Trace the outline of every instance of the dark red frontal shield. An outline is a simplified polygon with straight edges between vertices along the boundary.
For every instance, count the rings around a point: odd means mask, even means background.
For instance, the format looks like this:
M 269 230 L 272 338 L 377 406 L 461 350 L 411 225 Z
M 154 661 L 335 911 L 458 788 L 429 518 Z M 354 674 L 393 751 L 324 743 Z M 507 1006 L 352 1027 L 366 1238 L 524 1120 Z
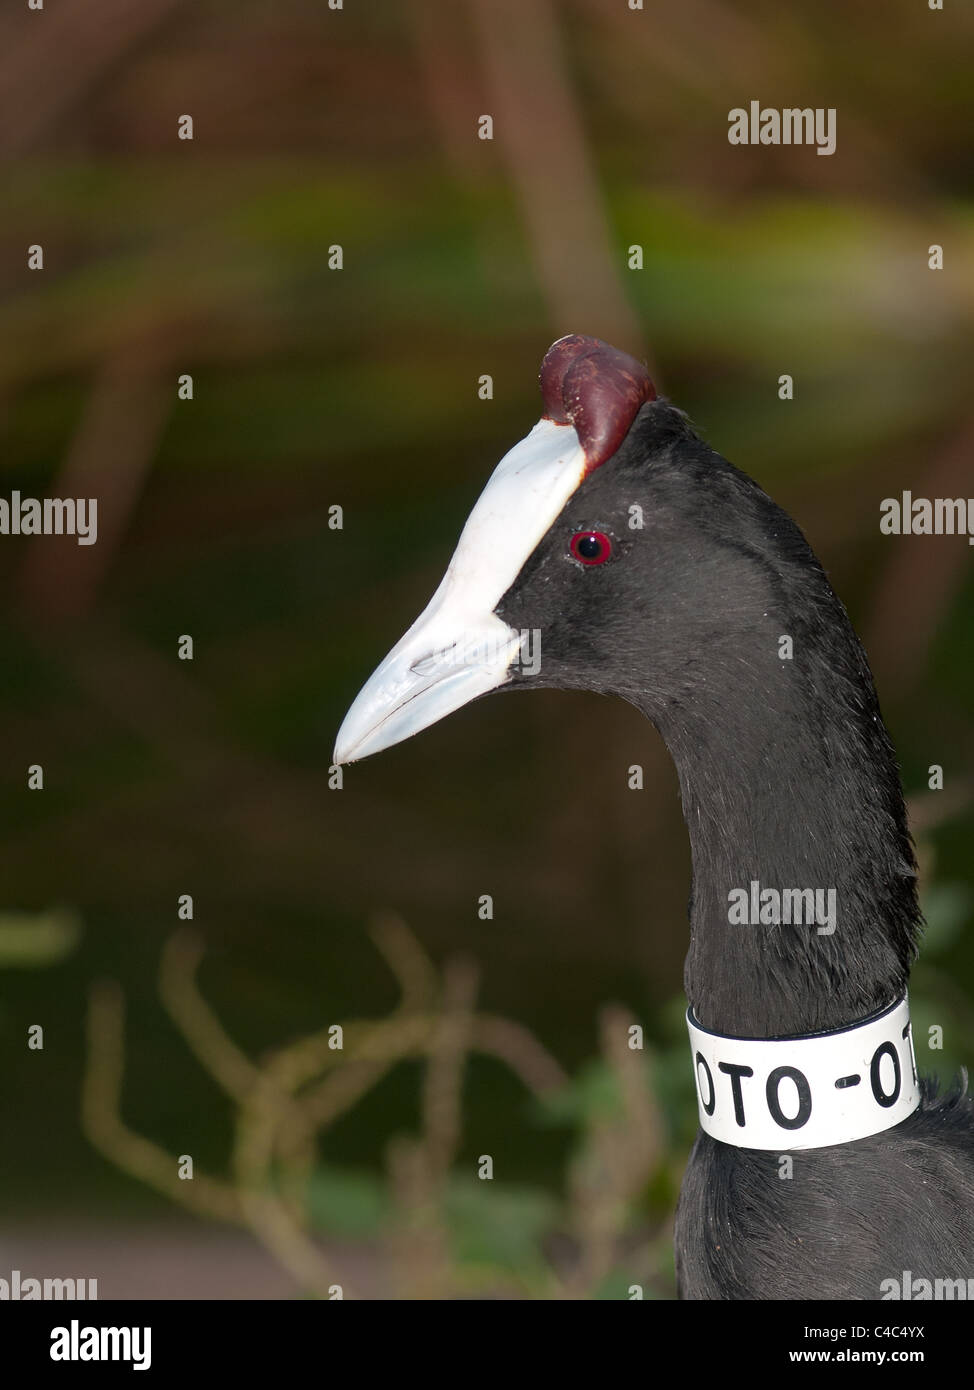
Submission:
M 548 350 L 541 366 L 540 382 L 544 405 L 544 417 L 560 424 L 571 423 L 575 428 L 586 457 L 586 472 L 591 472 L 612 456 L 622 442 L 642 404 L 656 399 L 657 393 L 645 366 L 633 357 L 593 337 L 582 335 L 570 335 L 556 341 Z

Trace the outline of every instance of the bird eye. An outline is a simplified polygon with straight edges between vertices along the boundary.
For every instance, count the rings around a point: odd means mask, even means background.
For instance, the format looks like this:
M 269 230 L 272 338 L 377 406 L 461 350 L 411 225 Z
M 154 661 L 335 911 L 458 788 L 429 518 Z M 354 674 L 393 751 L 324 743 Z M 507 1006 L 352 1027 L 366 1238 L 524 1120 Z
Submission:
M 609 559 L 613 547 L 608 536 L 603 533 L 595 531 L 580 531 L 571 538 L 570 548 L 572 556 L 586 566 L 600 565 Z

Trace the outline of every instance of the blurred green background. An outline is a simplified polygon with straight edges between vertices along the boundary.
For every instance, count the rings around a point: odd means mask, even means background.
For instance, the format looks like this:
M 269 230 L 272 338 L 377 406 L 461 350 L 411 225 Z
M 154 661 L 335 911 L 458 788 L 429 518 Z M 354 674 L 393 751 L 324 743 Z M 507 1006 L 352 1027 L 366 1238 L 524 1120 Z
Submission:
M 97 0 L 0 15 L 0 407 L 4 495 L 99 496 L 99 542 L 2 537 L 0 1275 L 9 1269 L 100 1278 L 102 1296 L 672 1296 L 669 1220 L 695 1121 L 681 1022 L 689 860 L 674 774 L 655 732 L 624 705 L 553 692 L 480 703 L 328 785 L 333 738 L 366 675 L 428 600 L 489 469 L 539 416 L 536 370 L 547 344 L 567 331 L 597 334 L 650 360 L 660 387 L 795 516 L 829 571 L 870 653 L 880 699 L 902 761 L 932 929 L 914 984 L 921 1066 L 947 1074 L 974 1054 L 972 553 L 963 538 L 879 535 L 879 501 L 973 494 L 972 18 L 960 4 L 417 0 L 329 9 L 323 0 Z M 367 1029 L 361 1086 L 319 1101 L 324 1120 L 299 1155 L 257 1162 L 254 1136 L 280 1100 L 279 1050 L 344 1019 L 382 1019 L 397 1008 L 398 984 L 369 935 L 370 923 L 407 959 L 404 980 L 429 991 L 430 1045 L 397 1047 Z M 205 1023 L 188 1041 L 156 987 L 180 894 L 193 894 L 200 984 L 216 1018 L 267 1078 L 269 1101 L 245 1063 L 232 1099 L 213 1077 Z M 88 990 L 114 980 L 126 1001 L 122 1110 L 128 1130 L 106 1120 L 109 1060 L 83 1123 Z M 728 111 L 742 105 L 836 107 L 837 151 L 727 143 Z M 92 1034 L 106 1058 L 120 996 L 102 985 Z M 613 1051 L 621 1028 L 637 1021 L 647 1045 L 634 1064 Z M 166 1188 L 171 1157 L 193 1155 L 194 1182 Z M 27 790 L 27 765 L 44 765 L 44 790 Z M 943 1052 L 928 1052 L 925 1028 L 944 1027 Z M 944 766 L 944 791 L 927 791 L 928 767 Z M 647 786 L 628 790 L 626 771 L 642 763 Z M 44 246 L 43 271 L 27 269 L 27 247 Z M 43 1024 L 43 1051 L 27 1049 L 30 1025 Z M 176 138 L 180 115 L 192 114 L 193 141 Z M 795 396 L 778 400 L 778 376 L 794 376 Z M 928 269 L 928 247 L 944 246 L 944 269 Z M 194 637 L 194 660 L 177 659 L 181 635 Z M 479 895 L 495 901 L 494 921 L 479 920 Z M 193 377 L 192 400 L 177 395 L 180 375 Z

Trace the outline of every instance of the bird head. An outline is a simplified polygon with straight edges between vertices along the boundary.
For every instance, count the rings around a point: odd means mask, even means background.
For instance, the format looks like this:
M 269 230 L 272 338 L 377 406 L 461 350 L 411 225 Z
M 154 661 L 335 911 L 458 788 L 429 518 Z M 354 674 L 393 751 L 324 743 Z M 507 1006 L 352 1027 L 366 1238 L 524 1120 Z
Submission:
M 697 439 L 682 413 L 658 396 L 644 364 L 596 339 L 573 334 L 551 345 L 539 374 L 545 413 L 536 425 L 498 464 L 468 518 L 443 580 L 425 610 L 383 660 L 352 704 L 338 734 L 334 761 L 347 763 L 391 747 L 489 691 L 533 685 L 601 690 L 646 704 L 688 684 L 684 663 L 720 637 L 713 596 L 761 584 L 760 570 L 742 561 L 742 551 L 707 541 L 707 515 L 719 513 L 723 494 L 740 493 L 739 474 Z

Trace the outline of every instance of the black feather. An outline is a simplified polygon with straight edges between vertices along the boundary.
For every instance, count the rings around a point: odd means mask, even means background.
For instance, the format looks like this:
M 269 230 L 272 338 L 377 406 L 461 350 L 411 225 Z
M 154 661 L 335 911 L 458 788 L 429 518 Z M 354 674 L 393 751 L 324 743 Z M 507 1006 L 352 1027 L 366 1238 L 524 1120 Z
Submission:
M 700 441 L 682 412 L 662 399 L 644 406 L 617 454 L 580 486 L 496 610 L 512 627 L 541 629 L 541 675 L 515 674 L 513 688 L 529 683 L 615 693 L 639 707 L 658 729 L 676 763 L 694 862 L 685 986 L 696 1017 L 712 1031 L 748 1037 L 780 1037 L 847 1026 L 891 1004 L 905 989 L 921 928 L 914 855 L 894 751 L 882 719 L 866 656 L 824 571 L 795 523 L 749 478 Z M 880 1281 L 910 1270 L 925 1277 L 974 1277 L 974 1119 L 970 1100 L 957 1091 L 941 1096 L 927 1083 L 922 1108 L 897 1128 L 855 1143 L 794 1154 L 794 1177 L 782 1180 L 776 1155 L 734 1148 L 701 1134 L 689 1162 L 677 1222 L 677 1260 L 682 1294 L 694 1298 L 880 1298 Z M 756 879 L 764 886 L 836 889 L 839 925 L 831 936 L 813 926 L 729 926 L 727 893 Z M 614 542 L 612 561 L 587 571 L 567 552 L 570 535 L 583 528 L 604 531 Z M 794 657 L 782 661 L 778 641 L 791 637 Z

